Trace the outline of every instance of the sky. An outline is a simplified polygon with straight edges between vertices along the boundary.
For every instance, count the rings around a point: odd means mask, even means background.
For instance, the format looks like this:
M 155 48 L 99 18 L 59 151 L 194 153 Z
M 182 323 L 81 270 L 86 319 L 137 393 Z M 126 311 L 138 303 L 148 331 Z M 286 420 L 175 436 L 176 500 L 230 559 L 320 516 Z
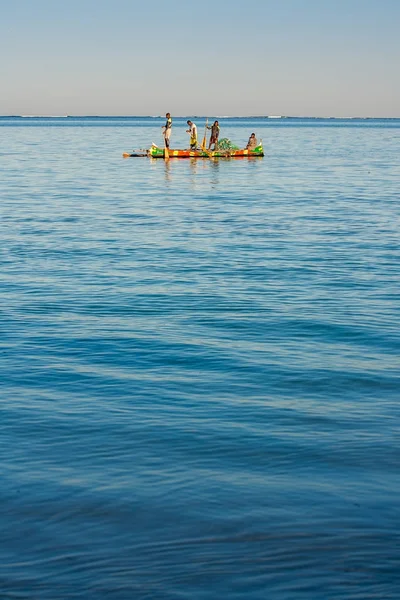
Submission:
M 197 0 L 64 0 L 0 0 L 0 79 L 1 83 L 0 115 L 162 115 L 169 111 L 174 116 L 197 115 L 224 116 L 253 115 L 400 117 L 400 0 Z

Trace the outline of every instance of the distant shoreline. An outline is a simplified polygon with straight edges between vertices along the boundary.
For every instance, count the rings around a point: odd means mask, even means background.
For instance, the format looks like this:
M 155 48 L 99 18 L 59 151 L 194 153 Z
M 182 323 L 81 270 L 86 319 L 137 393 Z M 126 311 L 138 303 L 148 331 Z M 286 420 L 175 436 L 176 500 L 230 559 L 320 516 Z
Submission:
M 344 117 L 336 116 L 298 116 L 284 115 L 280 116 L 272 115 L 223 115 L 223 116 L 213 114 L 211 118 L 226 119 L 242 119 L 273 120 L 277 121 L 282 120 L 399 120 L 400 117 L 360 116 L 348 116 Z M 163 119 L 165 115 L 0 115 L 0 119 Z M 210 116 L 204 115 L 175 115 L 174 119 L 186 119 L 190 117 L 197 119 L 210 119 Z

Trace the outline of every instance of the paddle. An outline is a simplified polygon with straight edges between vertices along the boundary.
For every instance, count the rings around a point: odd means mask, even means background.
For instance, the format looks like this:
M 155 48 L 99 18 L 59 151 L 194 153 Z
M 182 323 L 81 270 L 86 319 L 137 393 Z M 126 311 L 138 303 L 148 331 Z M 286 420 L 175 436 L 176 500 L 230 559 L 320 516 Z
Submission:
M 205 130 L 203 139 L 202 143 L 202 147 L 203 151 L 206 151 L 206 138 L 207 134 L 208 118 L 206 120 Z

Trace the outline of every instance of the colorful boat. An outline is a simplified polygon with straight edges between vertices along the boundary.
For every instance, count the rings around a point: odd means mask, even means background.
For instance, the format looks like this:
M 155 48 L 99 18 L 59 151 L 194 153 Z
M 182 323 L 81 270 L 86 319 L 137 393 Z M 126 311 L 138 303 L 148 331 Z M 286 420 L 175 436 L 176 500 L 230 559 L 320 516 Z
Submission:
M 129 157 L 148 156 L 154 158 L 213 158 L 260 157 L 264 156 L 263 146 L 260 144 L 253 149 L 219 149 L 214 151 L 202 149 L 192 150 L 169 149 L 166 157 L 165 153 L 165 149 L 157 146 L 153 144 L 151 148 L 145 151 L 127 153 L 123 153 L 123 157 Z

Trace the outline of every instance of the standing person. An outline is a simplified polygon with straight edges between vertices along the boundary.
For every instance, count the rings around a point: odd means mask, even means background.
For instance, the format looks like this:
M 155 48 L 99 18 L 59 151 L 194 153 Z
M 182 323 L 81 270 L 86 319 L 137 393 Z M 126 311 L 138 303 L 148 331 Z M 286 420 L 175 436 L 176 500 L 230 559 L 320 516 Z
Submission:
M 190 120 L 188 120 L 187 123 L 189 125 L 189 129 L 185 131 L 190 134 L 190 149 L 192 150 L 196 150 L 197 148 L 198 143 L 197 138 L 197 126 Z
M 165 145 L 166 148 L 169 148 L 169 145 L 172 128 L 172 119 L 170 113 L 166 113 L 166 122 L 165 126 L 162 127 Z
M 208 126 L 207 124 L 207 129 L 210 129 L 211 131 L 210 139 L 208 149 L 209 150 L 211 149 L 211 145 L 214 144 L 214 150 L 218 150 L 218 141 L 220 129 L 218 121 L 214 121 L 213 126 Z
M 258 143 L 254 133 L 253 132 L 249 138 L 246 148 L 246 149 L 250 150 L 254 150 L 257 147 Z

